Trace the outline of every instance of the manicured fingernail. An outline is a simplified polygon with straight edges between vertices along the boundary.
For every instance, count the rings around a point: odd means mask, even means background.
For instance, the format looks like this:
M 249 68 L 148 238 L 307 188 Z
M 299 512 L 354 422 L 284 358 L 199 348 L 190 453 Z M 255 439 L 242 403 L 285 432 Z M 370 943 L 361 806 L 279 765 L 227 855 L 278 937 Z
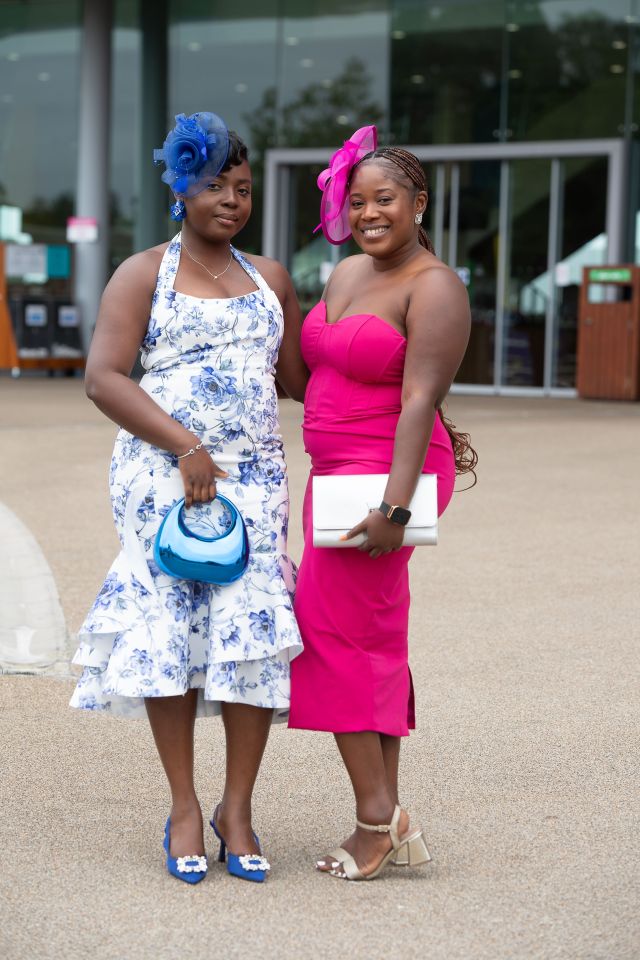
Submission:
M 339 537 L 340 541 L 345 541 L 347 540 L 347 536 L 345 535 L 343 535 Z

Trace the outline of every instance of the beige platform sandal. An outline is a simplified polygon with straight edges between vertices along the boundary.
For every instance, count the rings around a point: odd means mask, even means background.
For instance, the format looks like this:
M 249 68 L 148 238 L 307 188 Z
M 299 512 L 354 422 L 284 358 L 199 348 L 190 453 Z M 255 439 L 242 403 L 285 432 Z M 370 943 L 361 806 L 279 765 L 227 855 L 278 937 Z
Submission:
M 316 868 L 321 872 L 329 872 L 329 864 L 333 862 L 333 868 L 337 867 L 343 862 L 345 858 L 350 856 L 347 850 L 339 846 L 331 851 L 320 860 L 316 861 Z
M 339 847 L 332 850 L 321 859 L 316 862 L 316 867 L 319 872 L 330 872 L 330 863 L 333 863 L 333 868 L 337 867 L 350 855 L 346 849 Z M 411 866 L 407 847 L 402 847 L 399 851 L 395 852 L 390 861 L 392 865 L 399 866 Z M 427 850 L 427 863 L 432 859 Z
M 337 878 L 358 881 L 375 879 L 389 862 L 393 861 L 399 865 L 418 866 L 429 862 L 431 858 L 427 848 L 422 829 L 412 831 L 401 838 L 398 833 L 398 825 L 401 812 L 401 807 L 396 805 L 390 825 L 375 825 L 365 824 L 358 820 L 356 822 L 360 828 L 370 832 L 381 833 L 389 833 L 392 847 L 373 871 L 365 875 L 358 867 L 353 857 L 342 848 L 337 848 L 328 856 L 334 858 L 336 854 L 342 857 L 338 867 L 324 872 Z

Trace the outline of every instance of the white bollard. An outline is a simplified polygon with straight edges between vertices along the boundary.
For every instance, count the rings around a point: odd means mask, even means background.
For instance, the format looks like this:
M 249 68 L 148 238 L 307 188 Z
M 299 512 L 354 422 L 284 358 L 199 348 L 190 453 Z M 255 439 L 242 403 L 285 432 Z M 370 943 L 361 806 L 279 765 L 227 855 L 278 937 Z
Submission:
M 10 509 L 0 502 L 0 673 L 68 673 L 67 629 L 53 574 L 38 543 L 28 529 Z

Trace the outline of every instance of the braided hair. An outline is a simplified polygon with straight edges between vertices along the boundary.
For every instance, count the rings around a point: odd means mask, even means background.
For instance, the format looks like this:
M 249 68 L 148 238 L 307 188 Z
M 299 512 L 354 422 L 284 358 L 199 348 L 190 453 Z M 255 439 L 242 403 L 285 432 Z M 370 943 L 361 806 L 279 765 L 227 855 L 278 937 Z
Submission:
M 381 160 L 387 161 L 389 175 L 399 183 L 413 192 L 414 197 L 420 192 L 428 193 L 426 177 L 421 163 L 415 155 L 408 151 L 398 147 L 380 147 L 364 156 L 352 169 L 351 177 L 360 165 L 369 161 Z M 451 441 L 455 460 L 455 471 L 457 475 L 468 473 L 473 475 L 472 487 L 478 482 L 475 470 L 478 460 L 478 454 L 471 445 L 469 434 L 457 431 L 454 423 L 445 417 L 442 406 L 438 406 L 438 413 Z M 419 243 L 430 253 L 435 253 L 432 241 L 421 225 L 418 232 Z

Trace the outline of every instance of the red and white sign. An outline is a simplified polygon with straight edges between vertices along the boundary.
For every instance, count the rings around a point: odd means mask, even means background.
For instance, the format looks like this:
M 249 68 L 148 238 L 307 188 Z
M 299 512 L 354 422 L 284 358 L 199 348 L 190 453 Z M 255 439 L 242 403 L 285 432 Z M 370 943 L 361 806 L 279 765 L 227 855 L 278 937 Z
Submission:
M 96 242 L 98 238 L 98 222 L 96 218 L 90 217 L 69 217 L 67 220 L 66 238 L 68 243 L 91 242 Z

